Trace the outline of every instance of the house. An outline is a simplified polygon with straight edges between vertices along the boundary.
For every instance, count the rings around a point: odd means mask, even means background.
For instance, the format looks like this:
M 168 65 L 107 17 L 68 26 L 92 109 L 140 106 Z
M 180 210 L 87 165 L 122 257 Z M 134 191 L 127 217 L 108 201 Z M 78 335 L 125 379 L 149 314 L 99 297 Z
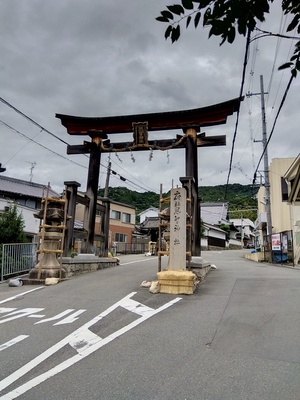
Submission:
M 139 220 L 141 225 L 145 220 L 147 218 L 159 217 L 158 216 L 159 209 L 152 206 L 138 214 Z
M 264 185 L 259 189 L 257 197 L 258 203 L 258 217 L 255 222 L 257 246 L 261 247 L 265 261 L 271 261 L 280 262 L 294 259 L 295 248 L 297 241 L 297 227 L 296 222 L 300 220 L 299 205 L 299 188 L 295 186 L 298 168 L 299 168 L 299 156 L 296 158 L 280 158 L 272 159 L 269 168 L 270 190 L 270 206 L 272 226 L 271 238 L 267 234 L 267 222 L 266 193 Z
M 228 203 L 226 202 L 223 202 L 219 203 L 201 203 L 201 218 L 203 222 L 214 226 L 219 226 L 223 223 L 228 223 Z
M 110 200 L 109 234 L 108 243 L 108 247 L 111 248 L 117 247 L 119 253 L 125 250 L 127 245 L 131 245 L 132 243 L 134 227 L 135 227 L 136 211 L 135 207 L 122 203 Z M 76 204 L 75 222 L 76 226 L 83 229 L 83 224 L 85 208 L 84 204 Z M 95 236 L 100 235 L 101 217 L 100 213 L 96 212 L 95 229 Z M 80 240 L 75 243 L 75 249 L 80 253 Z M 101 206 L 103 198 L 98 197 L 97 202 Z M 99 249 L 100 244 L 95 239 L 95 246 Z M 82 192 L 81 195 L 85 195 Z
M 132 235 L 134 230 L 136 215 L 136 211 L 135 207 L 122 203 L 110 200 L 110 217 L 109 230 L 110 228 L 109 237 L 109 248 L 114 242 L 118 243 L 118 248 L 121 249 L 122 245 L 120 244 L 132 243 Z
M 204 233 L 202 237 L 201 238 L 201 248 L 204 250 L 208 250 L 213 247 L 218 247 L 225 248 L 226 246 L 226 232 L 223 230 L 214 225 L 208 224 L 209 223 L 205 223 L 203 224 L 204 228 Z
M 228 216 L 228 203 L 221 202 L 219 203 L 201 203 L 201 218 L 203 222 L 205 230 L 205 235 L 207 235 L 207 247 L 211 246 L 215 246 L 225 248 L 229 246 L 231 248 L 239 248 L 241 244 L 240 241 L 235 237 L 238 233 L 238 229 L 229 221 Z M 205 245 L 202 245 L 202 248 L 205 248 Z M 226 230 L 222 229 L 223 225 Z M 203 237 L 202 240 L 203 243 Z
M 241 218 L 239 219 L 231 219 L 229 220 L 231 224 L 232 224 L 237 228 L 237 232 L 235 236 L 235 239 L 239 240 L 242 246 L 246 246 L 249 243 L 254 243 L 255 241 L 255 226 L 253 222 L 250 219 L 246 218 Z
M 35 210 L 41 210 L 41 203 L 42 199 L 48 192 L 49 196 L 58 196 L 58 193 L 49 188 L 45 185 L 22 180 L 1 175 L 0 178 L 0 212 L 4 211 L 13 204 L 16 203 L 18 213 L 22 215 L 25 225 L 24 229 L 26 237 L 29 241 L 33 240 L 34 236 L 38 233 L 39 229 L 40 220 L 34 217 Z
M 291 223 L 292 233 L 292 240 L 294 260 L 294 265 L 299 264 L 300 254 L 300 153 L 285 174 L 284 178 L 287 184 L 287 189 L 288 195 L 287 202 L 289 206 L 290 210 Z

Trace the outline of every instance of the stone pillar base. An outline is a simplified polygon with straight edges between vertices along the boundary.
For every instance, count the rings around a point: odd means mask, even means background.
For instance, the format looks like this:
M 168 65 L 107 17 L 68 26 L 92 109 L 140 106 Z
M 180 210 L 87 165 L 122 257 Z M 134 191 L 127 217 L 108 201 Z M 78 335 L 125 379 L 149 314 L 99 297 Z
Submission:
M 40 272 L 40 277 L 38 278 L 39 270 L 38 268 L 33 268 L 29 273 L 29 279 L 38 279 L 45 280 L 47 278 L 66 278 L 66 271 L 63 267 L 61 270 L 56 268 L 42 268 Z
M 198 282 L 196 275 L 192 271 L 178 270 L 170 270 L 166 271 L 157 272 L 157 276 L 159 285 L 159 292 L 167 294 L 193 294 Z

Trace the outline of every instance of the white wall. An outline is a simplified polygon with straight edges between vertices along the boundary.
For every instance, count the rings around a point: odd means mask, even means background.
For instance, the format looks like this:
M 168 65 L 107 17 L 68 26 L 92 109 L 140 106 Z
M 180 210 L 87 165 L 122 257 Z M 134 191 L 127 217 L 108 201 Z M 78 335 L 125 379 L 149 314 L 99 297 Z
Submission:
M 25 224 L 25 233 L 33 234 L 37 234 L 38 233 L 40 220 L 34 217 L 33 214 L 38 211 L 27 207 L 21 206 L 17 204 L 17 208 L 18 214 L 22 214 Z M 4 207 L 9 207 L 14 203 L 10 201 L 5 199 L 0 199 L 0 210 L 4 210 L 6 208 Z
M 144 222 L 147 216 L 148 217 L 158 217 L 158 212 L 159 210 L 155 208 L 149 208 L 149 209 L 144 211 L 139 214 L 140 216 L 140 223 Z

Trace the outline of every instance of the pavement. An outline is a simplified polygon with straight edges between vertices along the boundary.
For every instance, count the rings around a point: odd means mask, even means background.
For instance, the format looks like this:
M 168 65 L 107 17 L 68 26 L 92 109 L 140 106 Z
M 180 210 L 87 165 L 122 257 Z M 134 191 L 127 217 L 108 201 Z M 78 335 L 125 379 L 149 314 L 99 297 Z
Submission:
M 55 386 L 77 389 L 64 398 L 59 392 L 53 399 L 69 398 L 78 399 L 82 398 L 99 399 L 99 390 L 103 394 L 101 398 L 109 400 L 139 399 L 152 400 L 300 400 L 300 270 L 285 266 L 254 262 L 244 258 L 243 254 L 249 250 L 202 252 L 203 260 L 216 266 L 198 286 L 193 295 L 184 295 L 178 303 L 139 327 L 88 359 L 87 363 L 74 366 L 55 379 Z M 75 277 L 36 296 L 56 293 L 61 293 L 56 300 L 64 303 L 76 293 L 76 299 L 81 300 L 72 307 L 91 309 L 95 315 L 101 298 L 101 309 L 111 305 L 112 298 L 119 298 L 133 290 L 137 292 L 134 299 L 154 309 L 175 298 L 171 295 L 151 295 L 148 290 L 140 287 L 141 281 L 155 279 L 157 268 L 157 257 L 146 257 L 142 255 L 119 255 L 120 266 Z M 8 297 L 8 292 L 20 294 L 29 287 L 11 288 L 6 285 L 0 285 L 0 299 Z M 110 331 L 120 329 L 115 325 L 122 322 L 123 316 L 110 321 L 107 327 Z M 51 381 L 40 387 L 50 393 Z M 23 400 L 44 397 L 33 397 L 31 390 Z M 78 379 L 85 372 L 84 386 Z M 102 374 L 98 373 L 99 365 L 104 369 Z M 168 260 L 164 256 L 163 264 Z M 90 289 L 87 297 L 86 288 Z

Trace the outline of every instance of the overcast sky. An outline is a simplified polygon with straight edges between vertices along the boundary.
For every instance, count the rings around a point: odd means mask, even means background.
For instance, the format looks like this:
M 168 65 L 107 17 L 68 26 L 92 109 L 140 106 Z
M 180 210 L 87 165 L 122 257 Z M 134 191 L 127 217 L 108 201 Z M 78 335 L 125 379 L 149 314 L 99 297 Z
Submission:
M 192 26 L 187 32 L 183 27 L 181 39 L 175 45 L 163 38 L 166 25 L 155 20 L 163 8 L 175 2 L 166 0 L 50 0 L 1 0 L 0 5 L 0 97 L 66 143 L 81 144 L 90 138 L 83 136 L 71 137 L 55 116 L 56 113 L 82 116 L 108 116 L 182 110 L 207 106 L 239 97 L 246 39 L 239 37 L 233 45 L 225 44 L 220 47 L 218 38 L 208 39 L 208 30 L 200 27 L 196 31 Z M 65 180 L 79 181 L 82 191 L 86 188 L 88 157 L 83 155 L 67 155 L 65 144 L 27 120 L 6 104 L 0 101 L 0 161 L 6 169 L 3 175 L 44 184 L 50 183 L 55 190 L 62 191 Z M 185 175 L 184 149 L 168 151 L 154 151 L 152 160 L 149 151 L 111 154 L 112 169 L 118 174 L 110 177 L 110 186 L 125 186 L 132 190 L 158 192 L 161 183 L 165 192 L 179 183 L 179 177 Z M 268 37 L 251 42 L 244 92 L 260 93 L 260 74 L 264 79 L 266 108 L 267 128 L 269 133 L 290 76 L 290 71 L 277 71 L 278 67 L 289 59 L 295 42 Z M 250 184 L 262 151 L 262 143 L 253 141 L 262 140 L 260 95 L 246 97 L 242 104 L 230 179 L 230 183 Z M 207 136 L 226 135 L 227 146 L 199 148 L 199 185 L 211 186 L 226 183 L 227 179 L 236 115 L 228 117 L 227 124 L 203 129 Z M 274 158 L 296 157 L 299 152 L 299 77 L 293 83 L 279 118 L 268 149 L 269 161 Z M 288 23 L 275 8 L 262 28 L 277 33 Z M 109 154 L 102 154 L 99 187 L 104 187 Z M 159 132 L 159 138 L 175 137 L 182 131 Z M 133 136 L 113 136 L 112 140 L 127 141 Z M 120 176 L 127 178 L 126 182 L 120 180 Z M 150 140 L 154 137 L 149 133 Z

